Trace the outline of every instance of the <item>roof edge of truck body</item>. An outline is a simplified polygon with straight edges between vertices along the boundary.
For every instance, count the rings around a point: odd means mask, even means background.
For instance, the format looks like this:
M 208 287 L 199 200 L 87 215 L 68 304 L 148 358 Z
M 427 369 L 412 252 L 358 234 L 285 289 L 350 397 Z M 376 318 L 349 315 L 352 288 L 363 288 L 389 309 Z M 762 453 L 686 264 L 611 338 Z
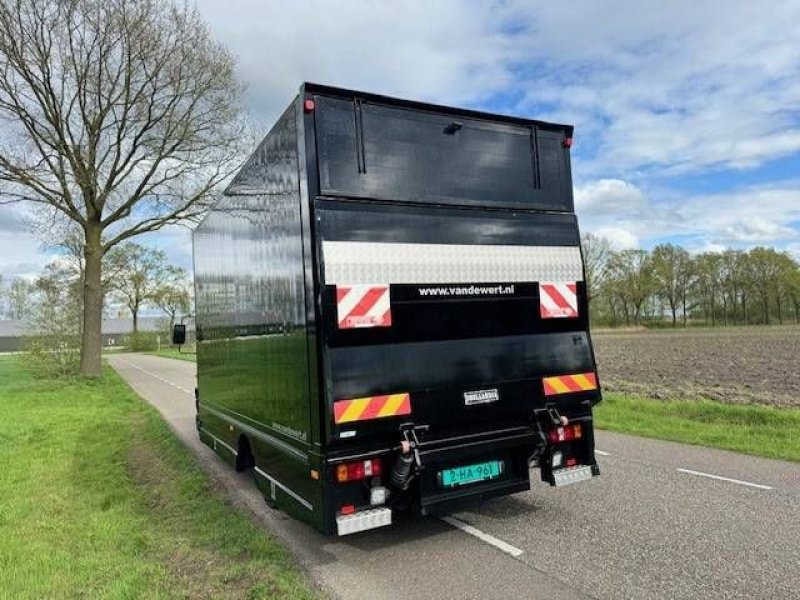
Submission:
M 570 125 L 489 112 L 405 99 L 401 98 L 308 82 L 304 82 L 300 87 L 300 94 L 318 94 L 348 98 L 357 97 L 361 99 L 392 106 L 422 110 L 484 120 L 495 121 L 518 125 L 529 126 L 534 125 L 563 130 L 571 137 L 574 131 L 574 126 Z

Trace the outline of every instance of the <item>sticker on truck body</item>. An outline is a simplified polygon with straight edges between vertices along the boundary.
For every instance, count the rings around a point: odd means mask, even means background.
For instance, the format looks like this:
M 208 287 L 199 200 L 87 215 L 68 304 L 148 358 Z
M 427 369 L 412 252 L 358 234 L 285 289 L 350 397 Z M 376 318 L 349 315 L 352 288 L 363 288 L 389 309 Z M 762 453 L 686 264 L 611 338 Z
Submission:
M 390 286 L 386 284 L 361 284 L 357 285 L 336 285 L 338 328 L 343 329 L 378 327 L 388 327 L 392 325 L 390 301 Z
M 467 391 L 463 393 L 464 403 L 468 406 L 480 404 L 486 404 L 496 402 L 499 400 L 499 390 L 495 388 L 496 389 L 487 389 L 483 390 Z
M 577 286 L 576 282 L 566 282 L 554 283 L 539 283 L 540 313 L 541 319 L 564 318 L 574 318 L 578 317 L 578 309 Z
M 344 423 L 405 415 L 411 414 L 410 393 L 400 393 L 344 400 L 338 400 L 333 403 L 334 421 L 337 425 Z
M 592 372 L 558 376 L 546 377 L 542 379 L 544 395 L 549 396 L 570 393 L 595 390 L 598 388 L 596 375 Z

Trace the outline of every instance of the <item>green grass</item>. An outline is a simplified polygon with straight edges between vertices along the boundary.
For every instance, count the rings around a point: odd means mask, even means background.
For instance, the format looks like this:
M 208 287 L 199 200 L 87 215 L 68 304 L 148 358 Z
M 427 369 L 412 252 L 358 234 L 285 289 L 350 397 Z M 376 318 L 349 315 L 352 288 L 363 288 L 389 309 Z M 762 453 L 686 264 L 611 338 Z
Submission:
M 182 348 L 180 352 L 176 347 L 165 347 L 159 350 L 148 352 L 146 353 L 152 355 L 194 362 L 196 362 L 196 356 L 194 346 Z
M 142 403 L 117 375 L 107 368 L 101 381 L 69 380 L 38 380 L 12 358 L 1 358 L 0 367 L 0 597 L 5 598 L 282 598 L 313 598 L 315 594 L 286 551 L 265 531 L 231 508 L 213 491 L 207 478 L 152 408 Z
M 753 405 L 730 405 L 708 400 L 679 400 L 672 401 L 652 400 L 623 394 L 605 393 L 603 402 L 595 408 L 595 423 L 598 428 L 646 437 L 655 438 L 718 448 L 771 458 L 800 461 L 800 410 L 791 408 L 777 408 Z

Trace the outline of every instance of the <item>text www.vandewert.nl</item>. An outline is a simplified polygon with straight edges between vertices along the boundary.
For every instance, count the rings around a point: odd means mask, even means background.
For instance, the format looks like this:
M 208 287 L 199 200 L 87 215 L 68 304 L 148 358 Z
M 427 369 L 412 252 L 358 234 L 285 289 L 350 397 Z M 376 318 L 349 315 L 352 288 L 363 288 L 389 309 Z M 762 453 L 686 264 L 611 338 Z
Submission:
M 515 292 L 515 285 L 479 286 L 472 285 L 468 286 L 453 286 L 421 287 L 417 289 L 420 296 L 470 296 L 493 295 L 513 295 Z

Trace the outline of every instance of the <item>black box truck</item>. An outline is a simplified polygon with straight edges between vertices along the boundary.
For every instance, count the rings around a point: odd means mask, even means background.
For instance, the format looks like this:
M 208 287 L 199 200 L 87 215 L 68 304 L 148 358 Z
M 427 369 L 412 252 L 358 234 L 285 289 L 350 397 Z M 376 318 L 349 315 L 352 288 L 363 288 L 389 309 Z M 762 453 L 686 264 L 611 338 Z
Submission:
M 599 474 L 594 454 L 592 407 L 601 399 L 589 330 L 587 299 L 577 220 L 574 213 L 570 161 L 573 127 L 409 101 L 306 83 L 234 179 L 221 199 L 194 232 L 198 379 L 197 424 L 201 439 L 239 470 L 251 469 L 267 501 L 324 532 L 341 535 L 390 524 L 395 510 L 439 515 L 468 503 L 528 490 L 532 469 L 538 469 L 542 480 L 555 486 L 586 480 Z

